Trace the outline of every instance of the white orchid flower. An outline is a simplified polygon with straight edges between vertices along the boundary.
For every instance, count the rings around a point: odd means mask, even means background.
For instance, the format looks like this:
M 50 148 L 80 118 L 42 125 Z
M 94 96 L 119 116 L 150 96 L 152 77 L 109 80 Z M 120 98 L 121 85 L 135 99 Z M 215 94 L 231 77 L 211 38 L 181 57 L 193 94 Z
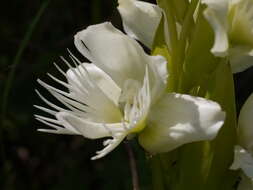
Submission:
M 214 44 L 211 51 L 215 56 L 219 56 L 221 57 L 228 56 L 229 58 L 232 70 L 234 73 L 242 71 L 253 65 L 253 0 L 202 0 L 203 3 L 207 5 L 207 7 L 204 12 L 205 17 L 208 20 L 214 31 L 215 37 Z
M 135 41 L 115 28 L 109 22 L 91 26 L 75 35 L 75 44 L 77 48 L 84 56 L 90 60 L 90 63 L 82 63 L 75 58 L 72 54 L 70 56 L 76 67 L 71 67 L 65 59 L 65 63 L 69 65 L 70 69 L 65 73 L 57 66 L 58 70 L 66 77 L 68 82 L 64 82 L 50 75 L 55 81 L 67 88 L 68 92 L 63 91 L 53 87 L 39 80 L 39 83 L 44 87 L 57 99 L 66 107 L 64 108 L 60 107 L 50 102 L 39 93 L 39 95 L 45 103 L 49 105 L 52 109 L 39 106 L 35 106 L 57 118 L 54 119 L 47 117 L 36 115 L 37 119 L 54 129 L 39 129 L 40 131 L 59 134 L 74 134 L 81 135 L 87 138 L 94 139 L 109 137 L 113 137 L 103 143 L 105 148 L 97 153 L 92 159 L 97 159 L 103 157 L 111 151 L 123 141 L 125 137 L 139 135 L 139 141 L 145 150 L 151 153 L 157 153 L 169 151 L 178 147 L 186 143 L 203 140 L 210 140 L 214 138 L 223 124 L 225 115 L 221 108 L 217 103 L 201 98 L 185 95 L 173 93 L 166 93 L 167 78 L 168 76 L 165 59 L 161 56 L 151 56 L 147 55 L 139 44 Z
M 242 174 L 242 181 L 241 181 L 239 186 L 239 190 L 244 190 L 253 189 L 253 117 L 252 119 L 253 111 L 253 93 L 247 100 L 243 106 L 240 112 L 240 114 L 238 120 L 238 144 L 240 145 L 235 146 L 235 152 L 234 161 L 231 167 L 234 170 L 241 169 L 243 173 Z
M 118 9 L 120 13 L 122 20 L 124 29 L 127 34 L 131 37 L 138 40 L 148 47 L 151 48 L 152 46 L 156 31 L 162 16 L 162 9 L 157 6 L 157 5 L 137 0 L 118 0 Z

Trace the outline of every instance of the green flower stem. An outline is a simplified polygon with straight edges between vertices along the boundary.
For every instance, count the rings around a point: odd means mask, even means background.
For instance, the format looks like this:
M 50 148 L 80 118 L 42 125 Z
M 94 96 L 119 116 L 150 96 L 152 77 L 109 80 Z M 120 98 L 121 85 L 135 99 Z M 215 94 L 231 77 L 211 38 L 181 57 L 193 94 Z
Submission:
M 177 56 L 178 46 L 178 33 L 176 25 L 176 21 L 175 17 L 176 13 L 174 13 L 174 11 L 173 2 L 171 1 L 157 0 L 158 5 L 163 9 L 166 15 L 167 23 L 168 23 L 169 35 L 171 58 L 171 62 L 174 64 L 171 64 L 171 76 L 169 77 L 174 78 L 179 75 L 179 67 L 175 64 L 174 63 Z M 169 88 L 174 88 L 174 86 L 178 87 L 178 80 L 173 80 L 173 84 L 170 85 Z
M 184 59 L 185 55 L 186 43 L 187 38 L 189 38 L 190 33 L 193 23 L 194 25 L 193 19 L 193 15 L 196 8 L 199 2 L 199 0 L 193 0 L 186 9 L 187 10 L 182 25 L 182 29 L 179 36 L 176 26 L 176 19 L 175 19 L 178 14 L 175 10 L 178 10 L 178 7 L 175 7 L 175 2 L 171 1 L 164 1 L 158 0 L 158 2 L 159 6 L 163 8 L 165 10 L 166 14 L 166 18 L 168 22 L 170 44 L 171 46 L 171 63 L 172 61 L 171 68 L 171 75 L 170 81 L 171 79 L 171 78 L 175 78 L 175 80 L 173 80 L 173 84 L 171 84 L 171 80 L 169 83 L 170 84 L 169 88 L 176 92 L 180 92 L 180 80 L 182 75 Z
M 205 189 L 204 186 L 205 176 L 203 170 L 203 162 L 206 159 L 204 151 L 204 145 L 201 141 L 197 143 L 189 144 L 184 146 L 180 148 L 179 161 L 179 179 L 177 179 L 178 183 L 178 190 L 184 190 L 182 189 L 193 190 L 200 190 Z
M 174 12 L 175 12 L 177 22 L 182 23 L 185 17 L 186 12 L 187 8 L 188 7 L 190 2 L 188 1 L 190 0 L 169 0 L 172 1 L 173 7 L 175 8 Z
M 199 0 L 192 0 L 187 10 L 184 20 L 183 19 L 182 29 L 179 37 L 178 53 L 176 56 L 176 62 L 172 64 L 178 65 L 177 66 L 179 71 L 178 79 L 179 77 L 179 82 L 181 82 L 181 80 L 183 69 L 183 65 L 185 57 L 186 43 L 188 37 L 189 40 L 189 35 L 192 33 L 188 32 L 194 27 L 193 15 L 196 8 L 199 2 Z M 179 83 L 176 91 L 180 92 L 180 83 Z
M 169 37 L 171 45 L 171 49 L 174 50 L 176 49 L 178 41 L 178 36 L 177 32 L 176 23 L 175 17 L 173 13 L 174 13 L 174 9 L 173 6 L 172 1 L 157 0 L 157 3 L 164 11 L 165 12 L 169 30 Z
M 226 113 L 226 120 L 218 135 L 215 140 L 211 143 L 213 154 L 212 164 L 210 170 L 208 177 L 207 182 L 208 189 L 217 189 L 223 190 L 222 185 L 224 184 L 231 187 L 235 184 L 235 180 L 231 180 L 235 178 L 237 172 L 231 172 L 229 169 L 233 161 L 234 151 L 234 146 L 236 142 L 236 113 L 235 102 L 234 87 L 233 76 L 229 64 L 226 64 L 227 60 L 222 60 L 212 78 L 210 79 L 208 92 L 210 91 L 209 98 L 215 101 L 219 102 L 223 109 Z
M 158 27 L 156 31 L 156 35 L 155 36 L 153 45 L 151 53 L 153 55 L 161 55 L 165 57 L 167 61 L 167 68 L 170 72 L 172 69 L 173 65 L 171 59 L 171 53 L 168 47 L 168 44 L 166 44 L 165 33 L 164 34 L 165 20 L 165 16 L 163 15 Z M 177 77 L 170 74 L 170 76 L 168 81 L 168 85 L 167 87 L 169 92 L 170 90 L 172 91 L 174 83 L 174 77 Z

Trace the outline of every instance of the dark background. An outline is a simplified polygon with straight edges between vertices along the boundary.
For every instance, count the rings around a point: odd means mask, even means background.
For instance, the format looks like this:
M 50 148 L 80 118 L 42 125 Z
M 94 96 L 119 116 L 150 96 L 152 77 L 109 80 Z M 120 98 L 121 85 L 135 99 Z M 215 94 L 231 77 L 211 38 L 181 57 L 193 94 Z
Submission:
M 60 78 L 58 71 L 53 65 L 53 61 L 66 70 L 66 65 L 60 60 L 59 56 L 68 57 L 67 47 L 81 60 L 85 60 L 76 50 L 73 44 L 73 38 L 74 34 L 90 25 L 107 21 L 111 21 L 116 27 L 121 28 L 121 20 L 116 8 L 117 0 L 51 0 L 39 20 L 18 62 L 8 97 L 8 102 L 5 117 L 1 117 L 1 137 L 0 190 L 18 190 L 22 189 L 29 190 L 68 190 L 72 189 L 79 190 L 123 190 L 132 188 L 131 175 L 128 156 L 124 143 L 106 157 L 96 161 L 91 161 L 90 158 L 95 155 L 95 151 L 102 149 L 102 140 L 92 141 L 79 136 L 67 136 L 41 133 L 36 131 L 37 128 L 45 128 L 46 126 L 36 121 L 32 115 L 40 112 L 33 107 L 34 104 L 45 105 L 38 97 L 34 90 L 39 89 L 44 96 L 50 99 L 50 95 L 36 82 L 37 78 L 41 79 L 55 85 L 45 74 L 48 72 Z M 0 6 L 1 21 L 0 36 L 0 106 L 3 107 L 3 100 L 4 88 L 10 73 L 15 66 L 14 60 L 31 25 L 40 8 L 46 2 L 37 0 L 12 0 Z M 130 144 L 135 152 L 141 177 L 140 181 L 142 189 L 148 189 L 149 179 L 149 171 L 145 164 L 145 156 L 132 140 Z
M 117 0 L 51 0 L 39 20 L 33 32 L 18 61 L 14 61 L 26 35 L 30 30 L 29 28 L 40 8 L 46 2 L 37 0 L 11 0 L 2 4 L 0 10 L 0 106 L 3 107 L 6 103 L 6 115 L 1 110 L 0 133 L 1 156 L 0 169 L 0 190 L 18 190 L 22 189 L 29 190 L 68 190 L 72 189 L 79 190 L 117 190 L 132 189 L 131 175 L 128 156 L 124 143 L 123 143 L 105 158 L 95 161 L 90 160 L 97 150 L 102 148 L 102 140 L 91 141 L 78 136 L 68 136 L 39 133 L 35 130 L 46 126 L 34 120 L 33 114 L 40 113 L 32 106 L 35 104 L 44 105 L 33 90 L 40 89 L 45 96 L 50 97 L 37 83 L 35 79 L 40 78 L 52 84 L 46 75 L 47 71 L 55 76 L 59 75 L 52 63 L 56 62 L 67 69 L 59 57 L 60 55 L 68 57 L 67 47 L 81 60 L 85 60 L 75 49 L 73 43 L 73 35 L 78 31 L 85 28 L 89 25 L 111 20 L 116 27 L 121 28 L 121 20 L 116 8 Z M 238 109 L 253 90 L 253 69 L 235 76 L 237 103 Z M 150 172 L 146 164 L 145 155 L 132 140 L 130 144 L 136 156 L 140 178 L 141 189 L 150 189 Z M 7 101 L 2 100 L 8 78 L 13 69 L 16 69 L 13 80 L 10 84 L 10 91 Z

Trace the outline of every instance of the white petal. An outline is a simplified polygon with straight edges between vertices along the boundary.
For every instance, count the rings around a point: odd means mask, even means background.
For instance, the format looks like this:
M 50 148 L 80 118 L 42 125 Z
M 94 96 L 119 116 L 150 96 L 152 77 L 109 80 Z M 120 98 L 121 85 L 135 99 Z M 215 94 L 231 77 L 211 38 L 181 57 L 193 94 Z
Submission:
M 124 139 L 126 136 L 126 134 L 120 134 L 119 136 L 115 137 L 112 139 L 105 140 L 104 143 L 105 148 L 101 150 L 96 152 L 98 154 L 90 159 L 95 160 L 101 158 L 105 156 L 118 146 Z
M 98 154 L 91 159 L 93 160 L 98 159 L 103 157 L 117 147 L 124 138 L 128 135 L 130 127 L 129 128 L 128 123 L 106 123 L 108 124 L 101 123 L 97 123 L 89 121 L 81 117 L 76 116 L 70 113 L 64 112 L 59 112 L 55 115 L 57 120 L 52 119 L 41 116 L 35 115 L 38 120 L 55 129 L 39 129 L 40 132 L 44 132 L 48 133 L 59 134 L 81 135 L 87 138 L 91 139 L 95 139 L 107 137 L 112 137 L 112 139 L 108 139 L 103 142 L 105 149 L 95 152 Z M 65 127 L 63 128 L 59 126 Z
M 70 68 L 67 72 L 66 76 L 68 80 L 69 84 L 71 88 L 70 93 L 71 98 L 76 101 L 87 106 L 86 110 L 84 110 L 86 117 L 90 117 L 90 119 L 96 122 L 104 122 L 109 123 L 120 122 L 122 119 L 121 113 L 118 107 L 117 103 L 120 92 L 120 90 L 114 82 L 104 72 L 92 65 L 88 67 L 86 68 L 87 64 L 82 64 L 75 68 Z M 80 109 L 80 106 L 76 106 L 76 107 Z M 90 70 L 88 72 L 87 68 Z
M 65 87 L 69 89 L 70 93 L 60 90 L 49 85 L 39 80 L 38 81 L 41 85 L 47 89 L 51 94 L 65 106 L 68 108 L 68 109 L 57 106 L 46 99 L 38 92 L 37 92 L 41 99 L 51 107 L 56 110 L 61 111 L 67 112 L 90 120 L 104 122 L 114 122 L 121 121 L 122 119 L 121 113 L 117 106 L 113 103 L 111 99 L 106 96 L 104 92 L 100 89 L 96 83 L 95 79 L 90 76 L 87 70 L 78 60 L 74 60 L 75 58 L 72 54 L 71 57 L 77 67 L 78 68 L 73 68 L 63 57 L 63 60 L 70 68 L 67 74 L 63 71 L 56 65 L 57 69 L 69 80 L 69 84 L 62 81 L 50 75 L 49 76 L 54 80 Z M 49 109 L 42 108 L 42 110 L 55 116 L 56 112 Z M 82 65 L 77 65 L 76 61 Z
M 252 190 L 253 188 L 253 179 L 249 178 L 242 174 L 241 176 L 241 180 L 237 189 L 238 190 Z
M 116 133 L 121 133 L 125 131 L 123 127 L 122 128 L 122 123 L 117 123 L 107 124 L 91 122 L 84 119 L 80 117 L 74 116 L 74 115 L 63 112 L 60 112 L 56 114 L 57 119 L 59 120 L 66 129 L 74 129 L 79 132 L 79 134 L 85 137 L 85 138 L 94 139 L 112 136 Z
M 148 56 L 148 58 L 146 68 L 147 72 L 144 77 L 144 80 L 140 81 L 133 80 L 131 79 L 127 79 L 124 83 L 124 85 L 122 89 L 120 100 L 121 101 L 128 98 L 125 98 L 131 94 L 137 94 L 141 86 L 145 86 L 142 81 L 145 81 L 147 77 L 146 75 L 148 74 L 149 86 L 150 93 L 151 99 L 151 104 L 155 104 L 155 103 L 165 91 L 167 86 L 167 80 L 168 76 L 167 63 L 164 57 L 160 56 Z
M 82 74 L 86 74 L 85 73 L 84 67 L 87 70 L 90 76 L 99 88 L 103 91 L 106 96 L 112 100 L 117 106 L 119 98 L 121 91 L 121 90 L 109 76 L 99 68 L 93 64 L 91 63 L 82 63 L 82 65 L 79 65 L 77 69 L 76 67 L 75 70 L 80 70 Z M 71 70 L 70 69 L 67 73 L 67 78 L 69 83 L 73 86 L 76 86 L 71 82 L 74 81 L 79 81 L 75 73 Z
M 229 50 L 230 58 L 230 62 L 231 68 L 233 73 L 236 73 L 241 72 L 247 69 L 253 65 L 253 53 L 252 49 L 250 49 L 246 47 L 234 47 L 236 48 L 232 48 Z
M 84 30 L 78 33 L 75 37 L 76 44 L 79 44 L 81 40 L 85 45 L 83 45 L 90 53 L 92 57 L 92 63 L 94 64 L 110 76 L 113 81 L 122 89 L 124 87 L 125 81 L 129 80 L 129 79 L 137 81 L 142 84 L 145 73 L 145 69 L 147 64 L 149 66 L 151 82 L 151 89 L 156 88 L 158 89 L 166 87 L 167 77 L 166 60 L 160 56 L 148 56 L 137 42 L 122 33 L 115 28 L 109 23 L 105 23 L 97 25 L 91 26 Z M 152 90 L 157 92 L 161 90 Z M 79 49 L 81 52 L 82 50 L 80 47 Z
M 167 82 L 169 73 L 168 72 L 167 63 L 165 58 L 161 56 L 150 56 L 150 60 L 152 60 L 148 63 L 149 67 L 149 78 L 150 83 L 152 104 L 154 104 L 160 97 L 164 92 L 164 91 L 167 86 Z
M 228 50 L 229 46 L 227 33 L 228 31 L 228 25 L 227 20 L 229 4 L 229 0 L 218 0 L 220 1 L 214 0 L 203 0 L 202 2 L 207 5 L 207 7 L 204 12 L 204 17 L 208 20 L 214 31 L 215 38 L 213 48 L 212 46 L 211 52 L 216 56 L 224 57 L 228 54 Z
M 148 58 L 142 48 L 137 42 L 121 32 L 107 22 L 108 23 L 104 23 L 90 26 L 86 29 L 80 32 L 75 35 L 75 44 L 78 49 L 81 53 L 92 61 L 93 65 L 94 64 L 107 73 L 120 88 L 123 86 L 125 80 L 129 79 L 133 79 L 139 81 L 143 79 L 145 72 L 145 64 Z M 87 52 L 89 53 L 88 57 L 87 56 Z
M 151 95 L 149 77 L 148 67 L 146 67 L 146 72 L 142 88 L 138 91 L 134 98 L 132 102 L 127 102 L 124 109 L 125 119 L 129 123 L 130 131 L 136 133 L 141 131 L 145 126 L 146 128 L 146 119 L 148 115 L 150 109 L 151 101 Z
M 245 103 L 242 108 L 238 119 L 238 132 L 239 144 L 245 148 L 245 149 L 250 150 L 251 150 L 253 154 L 253 95 L 252 93 Z
M 79 135 L 77 134 L 72 132 L 64 128 L 60 129 L 55 129 L 57 130 L 53 129 L 39 129 L 36 131 L 47 133 L 56 134 L 71 135 Z
M 247 177 L 252 178 L 253 178 L 253 158 L 250 153 L 246 151 L 246 150 L 239 146 L 235 146 L 234 156 L 234 160 L 232 166 L 229 168 L 233 170 L 242 169 L 242 170 Z
M 80 134 L 74 129 L 69 129 L 61 127 L 62 123 L 60 121 L 53 119 L 37 115 L 35 115 L 36 119 L 41 122 L 55 129 L 38 129 L 38 131 L 42 132 L 58 134 L 62 134 L 75 135 Z
M 171 93 L 165 95 L 162 99 L 158 101 L 156 105 L 152 108 L 149 115 L 148 126 L 140 133 L 139 137 L 139 141 L 142 146 L 150 153 L 158 153 L 170 151 L 184 144 L 204 140 L 211 140 L 216 137 L 217 134 L 224 122 L 225 114 L 217 103 L 202 98 L 179 94 Z
M 124 30 L 125 30 L 127 34 L 133 38 L 138 40 L 151 49 L 154 38 L 156 30 L 160 21 L 162 15 L 162 11 L 157 5 L 141 1 L 135 0 L 118 0 L 119 5 L 118 8 L 122 18 Z

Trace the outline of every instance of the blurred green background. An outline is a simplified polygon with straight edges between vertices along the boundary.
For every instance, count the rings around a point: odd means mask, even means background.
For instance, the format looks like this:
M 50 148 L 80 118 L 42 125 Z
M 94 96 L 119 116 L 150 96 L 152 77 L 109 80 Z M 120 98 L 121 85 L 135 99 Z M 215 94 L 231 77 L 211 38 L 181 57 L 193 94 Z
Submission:
M 33 107 L 34 104 L 44 105 L 33 89 L 38 89 L 48 98 L 48 93 L 37 84 L 36 79 L 40 78 L 52 84 L 46 75 L 47 72 L 60 77 L 52 63 L 56 62 L 66 70 L 67 68 L 59 58 L 60 55 L 68 57 L 67 47 L 81 60 L 85 60 L 75 49 L 73 43 L 73 35 L 78 31 L 85 28 L 89 25 L 111 20 L 116 27 L 121 28 L 121 20 L 116 8 L 117 0 L 51 0 L 47 5 L 47 1 L 31 0 L 20 1 L 13 0 L 1 5 L 0 12 L 1 17 L 0 38 L 0 105 L 1 109 L 0 132 L 0 152 L 1 156 L 0 167 L 0 190 L 7 190 L 59 190 L 65 190 L 69 189 L 82 190 L 117 190 L 132 189 L 131 175 L 128 156 L 124 143 L 105 158 L 95 161 L 90 160 L 97 150 L 102 148 L 102 140 L 91 141 L 78 136 L 68 136 L 39 133 L 35 130 L 46 126 L 34 120 L 33 114 L 40 112 Z M 237 103 L 238 109 L 253 90 L 253 68 L 235 76 Z M 143 151 L 137 146 L 135 141 L 129 142 L 137 158 L 141 189 L 150 189 L 150 172 Z M 42 8 L 44 8 L 40 17 L 35 17 Z M 6 93 L 6 84 L 9 88 L 9 93 Z M 12 73 L 13 81 L 9 80 Z

